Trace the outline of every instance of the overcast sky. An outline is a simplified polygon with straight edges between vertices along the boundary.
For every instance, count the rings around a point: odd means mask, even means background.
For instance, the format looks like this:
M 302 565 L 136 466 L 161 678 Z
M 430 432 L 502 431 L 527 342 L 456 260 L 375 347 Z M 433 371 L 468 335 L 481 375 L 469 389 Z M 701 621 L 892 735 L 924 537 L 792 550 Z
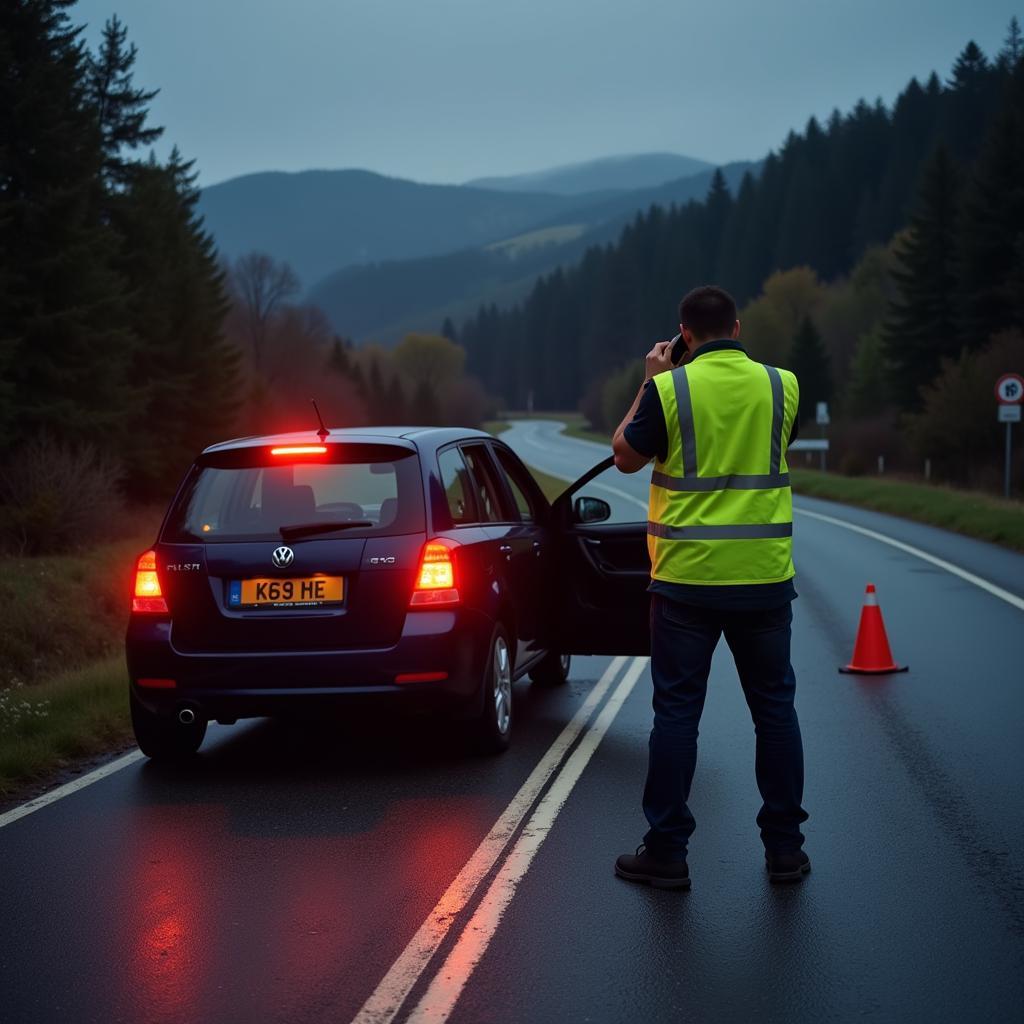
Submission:
M 961 46 L 972 37 L 990 54 L 997 51 L 1012 13 L 1024 13 L 1020 0 L 508 0 L 80 0 L 71 17 L 88 24 L 90 41 L 113 12 L 122 18 L 139 49 L 136 82 L 161 89 L 152 117 L 198 166 L 202 185 L 259 170 L 358 167 L 423 181 L 460 182 L 481 175 L 516 173 L 620 152 L 673 151 L 717 162 L 760 157 L 813 115 L 848 108 L 861 96 L 891 100 L 913 74 L 923 77 L 936 68 L 944 77 Z

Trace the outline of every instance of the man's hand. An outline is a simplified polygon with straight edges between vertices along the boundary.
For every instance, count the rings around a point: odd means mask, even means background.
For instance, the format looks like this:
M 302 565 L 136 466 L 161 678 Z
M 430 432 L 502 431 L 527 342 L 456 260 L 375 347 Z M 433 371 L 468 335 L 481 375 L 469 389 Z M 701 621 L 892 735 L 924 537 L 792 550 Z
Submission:
M 657 342 L 645 358 L 645 379 L 650 380 L 656 375 L 673 369 L 673 364 L 671 360 L 672 341 Z

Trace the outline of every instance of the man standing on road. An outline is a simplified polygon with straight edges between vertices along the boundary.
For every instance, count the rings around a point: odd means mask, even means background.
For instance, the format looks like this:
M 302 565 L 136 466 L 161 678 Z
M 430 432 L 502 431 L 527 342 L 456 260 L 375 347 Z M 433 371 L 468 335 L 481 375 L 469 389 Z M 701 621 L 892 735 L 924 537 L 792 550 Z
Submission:
M 750 360 L 738 339 L 740 327 L 733 299 L 720 288 L 709 286 L 693 289 L 679 304 L 680 331 L 690 356 L 683 366 L 672 366 L 672 342 L 659 342 L 646 357 L 646 381 L 612 440 L 617 468 L 633 474 L 655 459 L 649 499 L 648 544 L 652 562 L 651 637 L 654 718 L 643 806 L 650 828 L 636 853 L 619 856 L 614 870 L 619 877 L 667 888 L 688 888 L 687 845 L 696 824 L 687 804 L 696 763 L 698 731 L 713 653 L 723 632 L 733 655 L 756 731 L 756 779 L 764 803 L 757 817 L 771 881 L 799 881 L 810 867 L 800 826 L 808 817 L 802 806 L 803 760 L 801 736 L 794 706 L 795 678 L 790 659 L 793 587 L 792 502 L 785 450 L 794 436 L 800 389 L 794 374 Z

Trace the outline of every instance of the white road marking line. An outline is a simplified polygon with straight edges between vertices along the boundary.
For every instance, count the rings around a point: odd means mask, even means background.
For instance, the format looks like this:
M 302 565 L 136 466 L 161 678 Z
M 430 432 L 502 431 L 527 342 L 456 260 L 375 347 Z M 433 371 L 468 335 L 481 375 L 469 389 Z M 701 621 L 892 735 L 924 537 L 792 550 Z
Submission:
M 144 758 L 142 751 L 134 751 L 107 764 L 0 815 L 0 828 L 9 825 L 18 820 L 82 789 Z
M 456 917 L 473 896 L 502 853 L 544 787 L 627 661 L 627 657 L 615 657 L 585 701 L 566 725 L 468 861 L 431 911 L 406 947 L 353 1019 L 353 1024 L 387 1024 L 395 1018 L 408 995 L 451 928 Z
M 558 815 L 609 727 L 647 666 L 649 659 L 637 657 L 613 693 L 553 782 L 511 850 L 475 912 L 422 998 L 407 1020 L 408 1024 L 442 1024 L 449 1018 L 462 991 L 485 952 L 537 851 L 548 835 Z
M 800 508 L 794 508 L 797 513 L 841 527 L 863 535 L 907 553 L 936 566 L 974 585 L 1020 610 L 1024 611 L 1024 599 L 956 565 L 913 546 L 876 531 L 824 514 Z

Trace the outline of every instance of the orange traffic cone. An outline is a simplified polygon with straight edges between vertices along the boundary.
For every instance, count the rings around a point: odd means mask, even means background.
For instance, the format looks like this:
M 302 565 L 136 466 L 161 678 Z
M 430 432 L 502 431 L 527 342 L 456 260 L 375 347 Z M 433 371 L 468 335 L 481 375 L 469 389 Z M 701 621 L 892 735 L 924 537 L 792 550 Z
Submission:
M 864 604 L 862 609 L 853 657 L 849 664 L 839 669 L 840 673 L 859 674 L 885 674 L 907 671 L 909 666 L 900 666 L 895 663 L 890 648 L 874 585 L 869 583 L 866 588 Z

